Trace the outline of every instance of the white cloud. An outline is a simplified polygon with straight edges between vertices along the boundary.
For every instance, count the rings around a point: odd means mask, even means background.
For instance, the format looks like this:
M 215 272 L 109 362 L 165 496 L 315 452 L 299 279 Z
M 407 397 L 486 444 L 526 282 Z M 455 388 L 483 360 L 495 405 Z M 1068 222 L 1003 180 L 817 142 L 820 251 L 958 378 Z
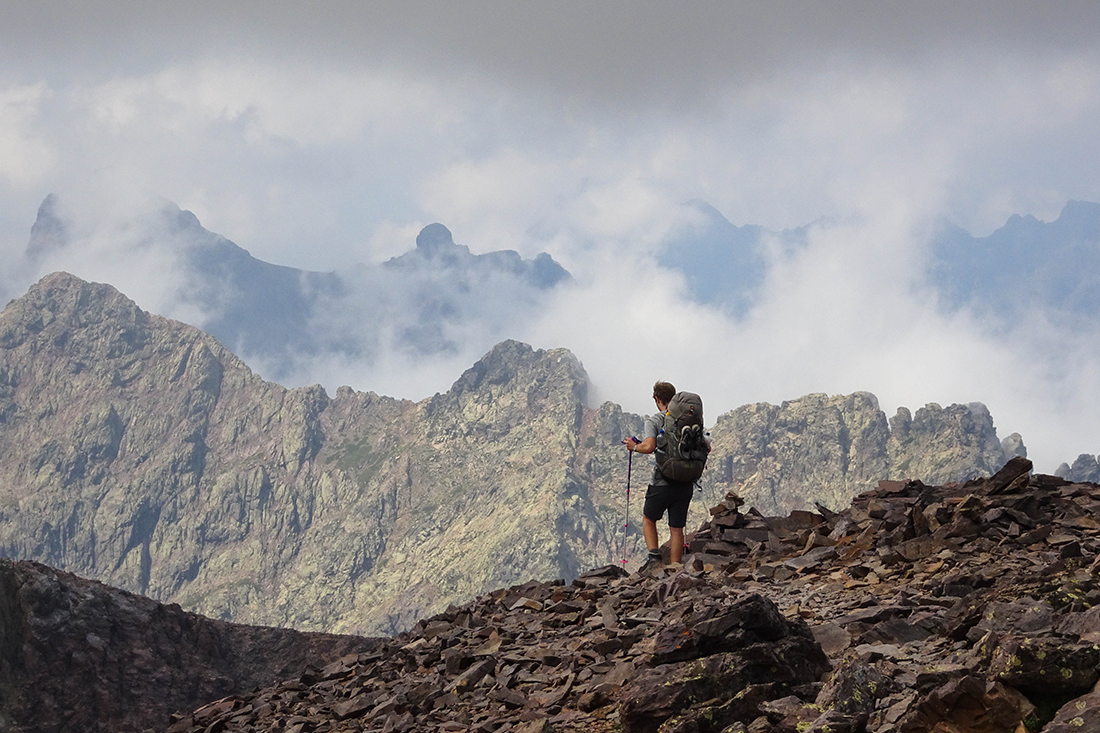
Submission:
M 18 85 L 0 89 L 0 181 L 5 181 L 11 188 L 20 189 L 38 185 L 49 177 L 54 163 L 54 152 L 48 141 L 36 130 L 43 102 L 49 94 L 46 84 L 39 83 L 31 85 Z
M 151 282 L 171 281 L 171 252 L 146 248 L 136 266 L 122 256 L 132 235 L 107 225 L 149 198 L 164 197 L 196 212 L 205 225 L 270 262 L 320 270 L 385 259 L 409 250 L 421 225 L 439 220 L 476 253 L 509 247 L 529 256 L 548 250 L 579 279 L 537 322 L 511 324 L 507 334 L 543 347 L 569 346 L 585 362 L 600 395 L 642 411 L 658 375 L 695 385 L 724 410 L 749 401 L 789 399 L 810 391 L 874 390 L 885 406 L 984 400 L 1003 432 L 1018 430 L 1048 465 L 1100 447 L 1075 442 L 1075 435 L 1096 435 L 1098 353 L 1094 341 L 1049 325 L 1027 324 L 1002 341 L 968 314 L 943 315 L 922 275 L 928 229 L 942 215 L 984 235 L 1017 212 L 1052 219 L 1067 199 L 1099 200 L 1100 58 L 1095 50 L 1095 3 L 1036 13 L 1019 3 L 997 12 L 948 4 L 857 13 L 795 3 L 778 13 L 770 3 L 648 5 L 642 15 L 617 2 L 550 8 L 440 3 L 431 23 L 395 4 L 328 4 L 306 13 L 300 5 L 271 3 L 266 26 L 237 8 L 135 17 L 142 53 L 121 67 L 111 20 L 124 4 L 87 19 L 97 31 L 84 34 L 64 12 L 42 38 L 10 28 L 35 28 L 33 9 L 20 9 L 0 38 L 1 54 L 18 54 L 25 76 L 0 78 L 0 179 L 11 195 L 0 201 L 0 238 L 10 250 L 25 242 L 37 201 L 53 189 L 74 209 L 74 221 L 102 222 L 78 233 L 87 250 L 67 263 L 112 282 L 137 269 Z M 693 216 L 682 202 L 705 199 L 735 223 L 783 229 L 825 218 L 798 252 L 777 249 L 757 307 L 740 321 L 692 303 L 681 279 L 656 270 L 654 254 L 668 233 Z M 371 367 L 330 358 L 300 377 L 415 397 L 448 385 L 469 363 L 474 346 L 447 361 L 414 364 L 394 353 Z M 681 324 L 687 324 L 697 356 L 670 370 L 661 349 Z M 160 296 L 152 289 L 129 293 L 150 308 Z M 250 28 L 243 41 L 226 29 Z

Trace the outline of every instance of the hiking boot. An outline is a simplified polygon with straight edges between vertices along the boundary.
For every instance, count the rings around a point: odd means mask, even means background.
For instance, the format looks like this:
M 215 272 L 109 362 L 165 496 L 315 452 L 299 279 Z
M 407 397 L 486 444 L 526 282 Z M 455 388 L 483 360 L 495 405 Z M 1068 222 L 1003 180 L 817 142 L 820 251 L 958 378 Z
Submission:
M 651 573 L 663 567 L 665 563 L 662 557 L 659 553 L 649 553 L 647 558 L 639 569 L 638 573 Z

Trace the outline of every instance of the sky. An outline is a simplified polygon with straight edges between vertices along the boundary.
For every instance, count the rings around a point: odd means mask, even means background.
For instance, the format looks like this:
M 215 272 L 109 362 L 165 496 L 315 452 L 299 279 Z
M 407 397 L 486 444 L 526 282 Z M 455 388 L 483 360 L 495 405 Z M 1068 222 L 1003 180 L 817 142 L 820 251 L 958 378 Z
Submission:
M 943 311 L 924 273 L 932 230 L 945 219 L 983 237 L 1017 213 L 1052 221 L 1068 200 L 1100 201 L 1100 4 L 1093 2 L 591 2 L 23 2 L 0 0 L 0 247 L 8 264 L 0 274 L 3 296 L 16 298 L 29 284 L 18 267 L 39 203 L 52 191 L 84 229 L 88 270 L 112 285 L 132 281 L 132 263 L 100 255 L 150 200 L 167 200 L 195 213 L 203 224 L 268 262 L 319 271 L 377 263 L 410 249 L 421 226 L 439 221 L 475 253 L 512 248 L 528 258 L 548 251 L 578 282 L 506 333 L 540 348 L 569 347 L 586 366 L 594 401 L 610 399 L 637 413 L 650 409 L 650 385 L 659 376 L 704 395 L 711 416 L 749 402 L 778 402 L 812 392 L 873 391 L 889 416 L 900 405 L 981 401 L 990 407 L 1000 436 L 1020 432 L 1039 471 L 1100 449 L 1100 321 L 1058 324 L 1039 311 L 1006 333 L 970 311 Z M 776 246 L 756 305 L 742 316 L 695 304 L 681 277 L 656 265 L 669 233 L 690 221 L 692 200 L 706 201 L 732 222 L 779 230 L 811 224 L 807 246 L 794 252 Z M 466 351 L 425 365 L 387 358 L 374 365 L 320 362 L 311 376 L 333 391 L 341 384 L 415 400 L 446 389 L 485 349 L 473 336 Z M 147 284 L 122 289 L 144 307 L 178 317 L 155 283 L 172 270 L 162 262 L 146 262 Z

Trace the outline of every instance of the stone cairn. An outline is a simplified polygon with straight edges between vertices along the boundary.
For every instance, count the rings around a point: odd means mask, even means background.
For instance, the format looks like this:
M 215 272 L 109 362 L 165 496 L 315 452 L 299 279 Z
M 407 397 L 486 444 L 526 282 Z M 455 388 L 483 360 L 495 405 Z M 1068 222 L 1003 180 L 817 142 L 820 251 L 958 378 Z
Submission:
M 316 733 L 327 731 L 526 733 L 554 731 L 674 733 L 918 733 L 1052 733 L 1100 730 L 1100 590 L 1100 486 L 1030 473 L 1031 462 L 1017 457 L 992 477 L 938 487 L 885 480 L 844 511 L 797 511 L 782 519 L 740 512 L 741 500 L 730 493 L 691 539 L 683 564 L 628 574 L 616 565 L 593 570 L 571 582 L 531 582 L 490 593 L 431 618 L 368 653 L 355 654 L 254 694 L 226 698 L 172 719 L 168 732 L 269 731 Z

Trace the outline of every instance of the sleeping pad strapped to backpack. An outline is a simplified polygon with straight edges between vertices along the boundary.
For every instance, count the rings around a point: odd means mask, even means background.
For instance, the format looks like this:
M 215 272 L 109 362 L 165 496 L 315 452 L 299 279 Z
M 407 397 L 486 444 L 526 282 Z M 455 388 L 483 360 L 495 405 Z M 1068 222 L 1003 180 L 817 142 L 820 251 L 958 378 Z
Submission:
M 665 449 L 666 459 L 658 465 L 658 469 L 665 478 L 677 482 L 692 483 L 699 479 L 704 469 L 709 450 L 703 427 L 703 414 L 701 398 L 696 394 L 688 392 L 677 392 L 669 403 L 664 418 Z

